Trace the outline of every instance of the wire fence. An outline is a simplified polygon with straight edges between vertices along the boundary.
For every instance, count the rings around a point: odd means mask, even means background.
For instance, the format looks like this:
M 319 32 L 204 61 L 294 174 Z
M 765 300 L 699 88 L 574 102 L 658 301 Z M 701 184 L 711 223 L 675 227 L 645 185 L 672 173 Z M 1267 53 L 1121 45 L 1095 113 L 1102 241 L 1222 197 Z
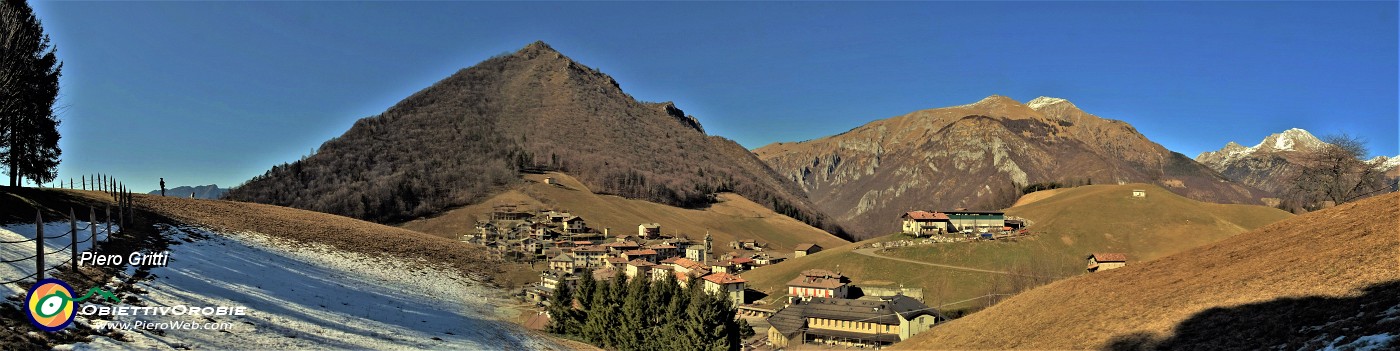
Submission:
M 114 231 L 114 219 L 123 223 L 116 225 L 115 233 L 120 233 L 125 223 L 125 213 L 129 213 L 129 201 L 119 201 L 118 215 L 113 218 L 111 205 L 106 208 L 106 222 L 98 222 L 95 208 L 89 207 L 89 219 L 81 226 L 72 209 L 64 221 L 69 223 L 67 230 L 57 234 L 45 235 L 45 229 L 47 224 L 44 220 L 42 211 L 36 209 L 35 234 L 32 239 L 0 241 L 4 245 L 22 245 L 33 242 L 34 254 L 26 257 L 0 260 L 1 263 L 14 267 L 22 272 L 32 260 L 33 272 L 24 277 L 0 282 L 0 285 L 20 283 L 29 279 L 42 280 L 47 272 L 56 272 L 66 265 L 71 272 L 77 272 L 80 244 L 90 243 L 90 250 L 97 250 L 101 244 L 107 242 Z M 69 253 L 66 260 L 53 265 L 45 264 L 48 256 L 57 255 L 65 252 Z M 61 248 L 50 250 L 44 242 L 52 240 L 59 240 L 68 238 Z

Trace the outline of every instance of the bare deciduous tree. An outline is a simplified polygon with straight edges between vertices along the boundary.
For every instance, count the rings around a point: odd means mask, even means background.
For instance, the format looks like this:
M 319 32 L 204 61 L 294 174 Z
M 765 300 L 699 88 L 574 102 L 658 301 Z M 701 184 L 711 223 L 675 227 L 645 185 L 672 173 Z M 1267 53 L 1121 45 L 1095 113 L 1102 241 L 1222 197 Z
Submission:
M 1286 196 L 1311 211 L 1320 208 L 1324 202 L 1330 202 L 1335 205 L 1346 203 L 1388 191 L 1377 165 L 1362 159 L 1367 153 L 1365 141 L 1344 134 L 1324 137 L 1324 141 L 1330 145 L 1314 150 L 1306 151 L 1300 164 L 1296 165 L 1290 174 L 1287 183 L 1289 187 Z

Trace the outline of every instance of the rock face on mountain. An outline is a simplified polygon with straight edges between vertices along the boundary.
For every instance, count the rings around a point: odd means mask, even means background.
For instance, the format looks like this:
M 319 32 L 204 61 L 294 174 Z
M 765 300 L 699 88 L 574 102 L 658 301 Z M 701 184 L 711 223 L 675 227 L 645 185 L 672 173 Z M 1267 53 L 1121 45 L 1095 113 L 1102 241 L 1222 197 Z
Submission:
M 280 165 L 230 192 L 230 198 L 320 211 L 383 222 L 395 222 L 438 213 L 446 209 L 483 200 L 507 184 L 519 181 L 519 172 L 558 170 L 576 177 L 595 192 L 685 207 L 706 206 L 717 192 L 733 192 L 796 219 L 839 234 L 840 230 L 818 212 L 797 186 L 778 175 L 746 149 L 729 139 L 706 135 L 696 118 L 689 116 L 672 103 L 641 103 L 624 92 L 612 77 L 574 61 L 540 41 L 513 53 L 495 57 L 460 71 L 407 98 L 377 116 L 361 119 L 346 133 L 323 144 L 315 154 L 295 163 Z
M 803 142 L 770 144 L 754 151 L 775 170 L 798 183 L 813 201 L 851 230 L 864 237 L 897 231 L 899 213 L 916 209 L 947 210 L 957 208 L 993 210 L 1011 205 L 1022 186 L 1040 182 L 1097 183 L 1153 182 L 1190 198 L 1211 202 L 1256 204 L 1264 194 L 1254 189 L 1232 182 L 1186 156 L 1170 151 L 1146 138 L 1125 122 L 1097 117 L 1062 99 L 1042 97 L 1023 104 L 1004 96 L 991 96 L 973 104 L 918 111 L 902 116 L 876 121 L 834 136 Z
M 1293 166 L 1303 161 L 1304 153 L 1322 148 L 1330 145 L 1305 130 L 1293 128 L 1283 132 L 1269 135 L 1258 144 L 1251 147 L 1245 147 L 1232 141 L 1228 143 L 1221 150 L 1201 153 L 1195 160 L 1219 172 L 1232 180 L 1280 195 L 1288 186 L 1284 183 Z M 1400 174 L 1400 159 L 1394 159 L 1383 156 L 1379 156 L 1368 161 L 1385 174 L 1388 184 L 1394 185 L 1394 181 Z

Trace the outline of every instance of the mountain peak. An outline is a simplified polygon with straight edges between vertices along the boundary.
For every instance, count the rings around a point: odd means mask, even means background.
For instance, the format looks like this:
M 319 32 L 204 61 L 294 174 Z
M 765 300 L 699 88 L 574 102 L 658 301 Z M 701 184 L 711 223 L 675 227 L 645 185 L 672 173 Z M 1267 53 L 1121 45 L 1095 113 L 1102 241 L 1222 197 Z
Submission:
M 1068 107 L 1077 109 L 1077 107 L 1072 103 L 1065 99 L 1043 96 L 1034 99 L 1026 103 L 1026 106 L 1038 111 L 1051 106 L 1061 105 L 1062 104 Z
M 1325 145 L 1322 141 L 1307 131 L 1299 128 L 1292 128 L 1280 133 L 1270 135 L 1264 139 L 1251 149 L 1260 150 L 1293 151 L 1312 149 Z
M 1003 105 L 1008 104 L 1015 105 L 1019 105 L 1021 103 L 1009 97 L 1000 95 L 991 95 L 973 104 L 974 105 Z
M 563 55 L 546 43 L 542 41 L 535 41 L 522 48 L 512 55 L 528 59 L 539 57 L 546 57 L 561 58 Z

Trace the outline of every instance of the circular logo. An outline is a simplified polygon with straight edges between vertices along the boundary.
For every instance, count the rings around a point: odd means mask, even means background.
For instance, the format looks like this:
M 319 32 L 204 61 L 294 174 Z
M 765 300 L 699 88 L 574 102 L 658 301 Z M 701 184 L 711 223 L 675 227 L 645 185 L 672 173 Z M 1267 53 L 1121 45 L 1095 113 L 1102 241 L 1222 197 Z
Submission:
M 75 316 L 75 307 L 73 289 L 66 283 L 58 279 L 48 278 L 35 283 L 28 292 L 26 303 L 28 319 L 39 329 L 50 332 L 61 330 L 71 324 Z

